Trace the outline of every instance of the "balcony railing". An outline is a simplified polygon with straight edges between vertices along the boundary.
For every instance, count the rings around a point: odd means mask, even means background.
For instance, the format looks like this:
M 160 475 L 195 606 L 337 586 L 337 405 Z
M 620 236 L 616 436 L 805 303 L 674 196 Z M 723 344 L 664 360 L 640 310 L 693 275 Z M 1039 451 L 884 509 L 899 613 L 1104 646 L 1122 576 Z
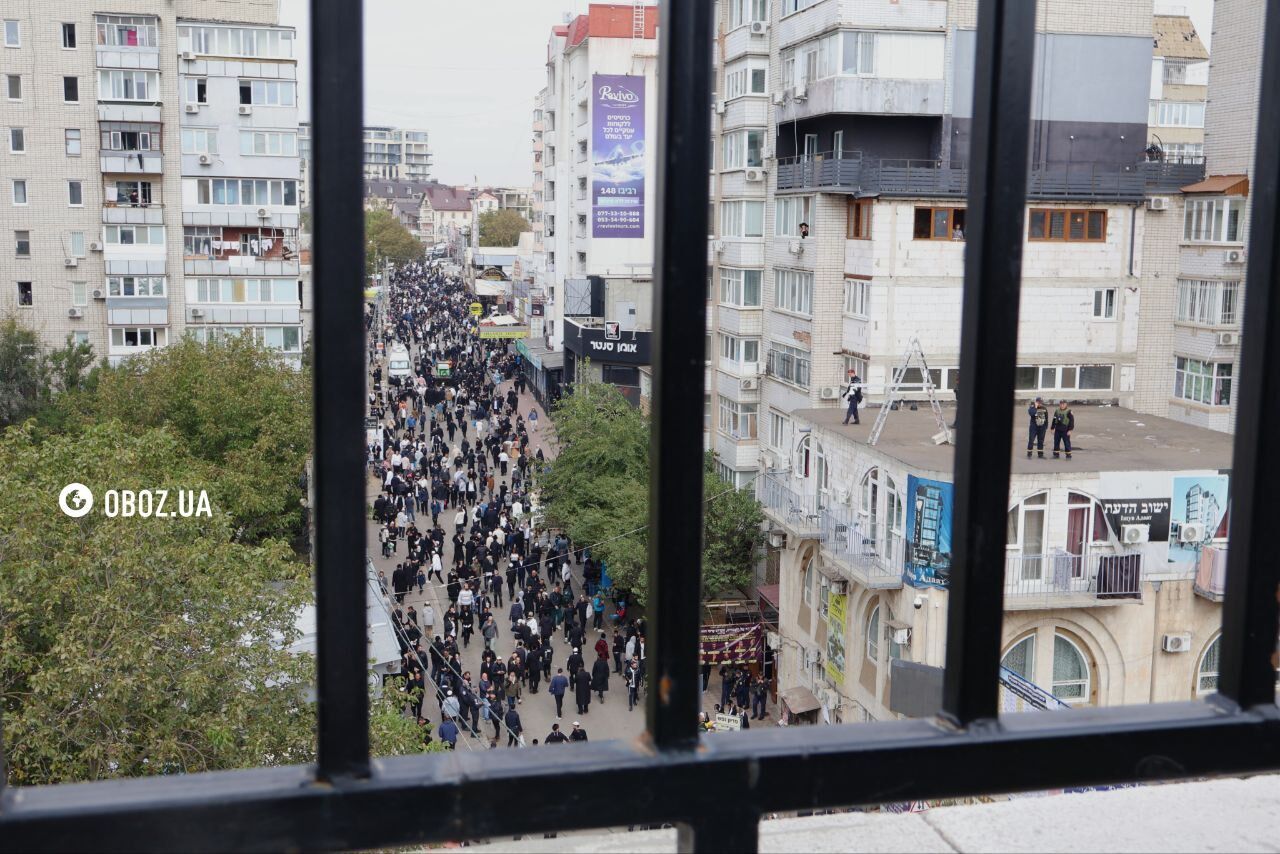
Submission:
M 966 163 L 932 160 L 866 159 L 857 151 L 836 156 L 832 152 L 777 159 L 777 187 L 779 191 L 829 190 L 837 192 L 899 196 L 964 197 L 968 191 L 969 169 Z M 1186 162 L 1144 162 L 1122 165 L 1087 163 L 1032 166 L 1028 175 L 1027 196 L 1038 199 L 1139 199 L 1148 194 L 1174 191 L 1204 177 L 1204 163 Z
M 1135 552 L 1087 551 L 1083 554 L 1074 554 L 1060 550 L 1051 553 L 1039 554 L 1012 553 L 1006 556 L 1005 597 L 1010 606 L 1025 607 L 1038 601 L 1057 607 L 1070 605 L 1073 598 L 1081 605 L 1093 605 L 1100 601 L 1140 601 L 1142 596 L 1142 554 Z

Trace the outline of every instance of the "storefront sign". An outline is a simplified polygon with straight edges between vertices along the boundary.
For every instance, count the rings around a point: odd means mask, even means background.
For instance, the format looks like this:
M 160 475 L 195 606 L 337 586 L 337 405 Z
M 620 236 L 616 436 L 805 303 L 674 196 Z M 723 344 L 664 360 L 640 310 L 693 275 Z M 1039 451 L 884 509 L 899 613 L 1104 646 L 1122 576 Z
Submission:
M 948 585 L 951 559 L 951 539 L 954 499 L 953 484 L 924 479 L 909 475 L 907 501 L 907 547 L 905 580 L 913 587 L 944 587 Z
M 617 340 L 610 340 L 605 329 L 597 327 L 585 327 L 569 321 L 564 328 L 565 347 L 579 356 L 609 363 L 635 365 L 650 365 L 652 332 L 648 331 L 619 331 Z
M 1100 501 L 1110 533 L 1118 541 L 1123 543 L 1123 527 L 1129 525 L 1148 525 L 1150 529 L 1148 539 L 1151 543 L 1167 540 L 1169 533 L 1170 509 L 1171 501 L 1167 498 L 1144 498 L 1122 499 L 1104 498 Z
M 845 649 L 845 630 L 847 610 L 847 595 L 832 593 L 828 595 L 826 624 L 827 630 L 827 649 L 825 659 L 825 671 L 828 679 L 837 685 L 842 683 L 844 675 L 846 654 Z
M 715 716 L 714 726 L 716 731 L 741 731 L 741 717 L 737 715 L 718 713 Z
M 472 302 L 469 307 L 470 313 L 474 316 L 479 317 L 483 311 L 483 307 L 481 303 L 477 302 Z
M 763 656 L 763 626 L 756 624 L 702 625 L 700 632 L 700 663 L 715 666 L 723 664 L 736 664 L 741 665 L 761 663 Z
M 480 324 L 478 330 L 478 337 L 482 339 L 520 339 L 529 337 L 529 327 L 525 325 L 490 325 Z
M 644 238 L 645 185 L 645 78 L 641 76 L 595 74 L 592 78 L 593 100 L 592 236 L 596 238 Z

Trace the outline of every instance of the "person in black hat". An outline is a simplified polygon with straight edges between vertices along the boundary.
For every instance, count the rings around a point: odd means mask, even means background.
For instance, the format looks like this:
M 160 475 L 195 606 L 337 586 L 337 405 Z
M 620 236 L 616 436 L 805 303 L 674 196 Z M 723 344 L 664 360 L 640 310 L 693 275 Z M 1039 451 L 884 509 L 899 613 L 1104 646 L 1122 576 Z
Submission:
M 1050 413 L 1044 402 L 1043 398 L 1038 396 L 1028 408 L 1029 421 L 1026 457 L 1031 458 L 1034 443 L 1038 452 L 1039 458 L 1044 459 L 1044 443 L 1050 419 Z

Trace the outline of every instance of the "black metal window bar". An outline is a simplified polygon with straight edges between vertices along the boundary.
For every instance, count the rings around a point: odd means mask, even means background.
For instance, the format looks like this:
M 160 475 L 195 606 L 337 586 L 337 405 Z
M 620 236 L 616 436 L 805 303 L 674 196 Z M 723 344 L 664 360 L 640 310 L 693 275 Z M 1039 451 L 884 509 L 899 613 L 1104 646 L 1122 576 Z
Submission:
M 998 717 L 997 690 L 1010 432 L 976 430 L 979 413 L 1008 410 L 1013 395 L 1022 244 L 1004 237 L 1019 230 L 1024 215 L 1035 4 L 1019 0 L 980 2 L 961 365 L 973 381 L 960 406 L 956 466 L 955 549 L 942 713 L 936 718 L 824 728 L 778 728 L 700 742 L 697 734 L 700 490 L 688 489 L 688 471 L 699 471 L 701 386 L 704 317 L 703 281 L 707 208 L 685 188 L 705 186 L 709 152 L 713 7 L 707 0 L 664 0 L 661 15 L 656 331 L 650 581 L 656 612 L 652 627 L 654 689 L 648 698 L 645 738 L 578 746 L 545 763 L 522 751 L 370 759 L 366 697 L 362 413 L 363 334 L 360 321 L 361 233 L 362 21 L 346 0 L 311 0 L 315 214 L 315 393 L 319 732 L 317 765 L 16 789 L 0 793 L 0 849 L 197 850 L 343 849 L 650 822 L 677 823 L 681 850 L 754 851 L 762 813 L 1054 787 L 1257 772 L 1280 767 L 1280 715 L 1274 702 L 1279 562 L 1262 534 L 1280 509 L 1272 484 L 1280 473 L 1280 444 L 1266 437 L 1280 416 L 1280 278 L 1278 201 L 1280 134 L 1280 1 L 1268 3 L 1253 201 L 1253 225 L 1231 498 L 1233 511 L 1219 694 L 1206 701 Z M 611 796 L 618 773 L 626 773 L 629 797 Z

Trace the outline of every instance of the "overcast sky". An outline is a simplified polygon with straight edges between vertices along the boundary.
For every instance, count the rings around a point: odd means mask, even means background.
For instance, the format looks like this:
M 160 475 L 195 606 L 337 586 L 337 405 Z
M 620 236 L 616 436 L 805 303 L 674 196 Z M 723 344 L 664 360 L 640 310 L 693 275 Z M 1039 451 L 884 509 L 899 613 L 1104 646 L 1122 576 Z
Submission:
M 433 177 L 447 183 L 528 186 L 532 179 L 531 118 L 534 97 L 544 84 L 546 47 L 552 26 L 562 22 L 565 13 L 585 12 L 587 0 L 366 0 L 365 5 L 366 123 L 428 129 L 433 153 Z M 308 0 L 280 0 L 282 23 L 299 28 L 301 103 L 306 111 L 309 77 L 307 20 Z M 1209 44 L 1213 0 L 1184 0 L 1174 5 L 1157 0 L 1157 10 L 1169 5 L 1187 9 L 1204 42 Z

